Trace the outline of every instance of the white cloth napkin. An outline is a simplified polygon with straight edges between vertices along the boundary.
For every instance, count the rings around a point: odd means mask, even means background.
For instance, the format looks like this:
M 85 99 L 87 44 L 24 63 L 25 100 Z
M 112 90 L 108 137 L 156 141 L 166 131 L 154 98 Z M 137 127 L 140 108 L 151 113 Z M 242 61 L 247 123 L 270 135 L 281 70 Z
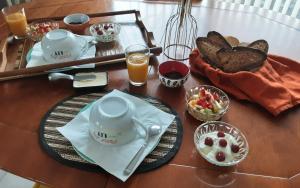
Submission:
M 126 181 L 132 173 L 128 175 L 124 174 L 124 170 L 145 141 L 144 137 L 138 137 L 133 141 L 127 144 L 119 146 L 109 146 L 100 144 L 90 136 L 88 127 L 89 125 L 89 116 L 91 108 L 90 106 L 89 108 L 79 114 L 70 122 L 65 126 L 57 128 L 60 133 L 68 139 L 77 150 L 92 160 L 108 172 L 115 176 L 123 181 Z M 151 137 L 149 143 L 134 169 L 135 170 L 143 160 L 157 145 L 162 135 L 175 118 L 174 115 L 164 112 L 141 99 L 117 90 L 114 90 L 106 95 L 121 96 L 131 101 L 136 106 L 136 118 L 142 122 L 148 127 L 154 124 L 160 125 L 162 129 L 161 134 Z
M 41 42 L 35 43 L 31 51 L 29 51 L 29 53 L 26 58 L 27 62 L 26 68 L 39 66 L 51 64 L 51 63 L 44 60 L 43 56 L 43 52 L 41 46 Z M 79 58 L 80 59 L 92 58 L 95 57 L 96 52 L 96 48 L 94 44 L 84 55 Z M 88 64 L 76 66 L 78 68 L 95 68 L 95 64 L 93 63 L 89 64 Z M 94 37 L 90 36 L 81 36 L 84 38 L 88 41 L 90 41 L 94 39 Z

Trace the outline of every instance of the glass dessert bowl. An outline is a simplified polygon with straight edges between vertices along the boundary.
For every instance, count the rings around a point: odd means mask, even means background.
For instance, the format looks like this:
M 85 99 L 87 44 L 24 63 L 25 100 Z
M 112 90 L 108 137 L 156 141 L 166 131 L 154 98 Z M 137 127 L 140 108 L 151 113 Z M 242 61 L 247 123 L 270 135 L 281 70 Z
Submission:
M 198 120 L 203 121 L 212 121 L 220 119 L 228 110 L 229 106 L 229 101 L 230 103 L 228 96 L 221 90 L 215 87 L 207 85 L 201 85 L 197 87 L 195 87 L 187 91 L 185 96 L 186 104 L 186 108 L 189 114 L 191 115 Z
M 240 130 L 233 126 L 227 123 L 219 121 L 210 121 L 205 123 L 204 123 L 199 126 L 194 133 L 194 143 L 199 154 L 205 159 L 209 162 L 215 165 L 220 166 L 232 166 L 237 164 L 244 160 L 249 152 L 249 148 L 248 143 L 245 137 Z

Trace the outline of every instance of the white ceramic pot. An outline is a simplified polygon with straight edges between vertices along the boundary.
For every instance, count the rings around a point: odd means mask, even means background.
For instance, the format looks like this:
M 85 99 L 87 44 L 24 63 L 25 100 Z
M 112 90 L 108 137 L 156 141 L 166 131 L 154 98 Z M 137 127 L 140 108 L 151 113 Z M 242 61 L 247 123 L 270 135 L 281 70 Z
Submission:
M 45 60 L 52 63 L 56 63 L 70 61 L 75 60 L 78 58 L 87 51 L 88 47 L 88 43 L 84 38 L 77 35 L 75 35 L 69 31 L 62 29 L 57 29 L 49 32 L 42 38 L 41 45 L 43 53 Z
M 137 134 L 139 134 L 137 130 L 137 126 L 141 126 L 146 133 L 146 129 L 139 123 L 137 123 L 134 117 L 135 113 L 135 108 L 133 103 L 124 98 L 116 96 L 109 96 L 102 99 L 93 104 L 90 114 L 89 119 L 90 124 L 89 129 L 90 133 L 95 140 L 102 144 L 111 145 L 120 145 L 128 143 L 136 138 Z

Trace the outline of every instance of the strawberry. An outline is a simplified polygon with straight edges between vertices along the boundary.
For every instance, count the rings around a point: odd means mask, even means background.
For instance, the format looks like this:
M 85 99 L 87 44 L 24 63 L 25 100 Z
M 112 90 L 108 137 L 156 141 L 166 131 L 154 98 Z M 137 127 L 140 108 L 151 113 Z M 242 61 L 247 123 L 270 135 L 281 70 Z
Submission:
M 212 94 L 214 99 L 218 101 L 220 100 L 220 98 L 218 94 L 216 93 L 214 93 Z
M 199 95 L 203 97 L 206 96 L 206 93 L 204 88 L 201 88 L 200 91 Z
M 216 155 L 216 160 L 220 162 L 224 161 L 225 159 L 225 153 L 221 152 L 217 152 Z
M 106 30 L 110 29 L 109 28 L 109 26 L 108 25 L 104 25 L 103 29 L 104 28 Z
M 211 95 L 206 95 L 205 98 L 207 101 L 210 101 L 211 97 Z
M 212 146 L 213 144 L 213 139 L 209 137 L 206 137 L 204 143 L 204 144 L 208 146 Z
M 217 133 L 218 138 L 219 137 L 225 137 L 225 136 L 224 132 L 220 131 Z
M 219 141 L 219 145 L 222 147 L 226 147 L 227 145 L 227 141 L 224 139 L 220 139 Z
M 197 101 L 197 105 L 198 105 L 204 108 L 206 107 L 206 101 L 202 99 L 200 99 Z
M 232 144 L 231 147 L 231 151 L 234 153 L 238 153 L 240 149 L 238 145 Z

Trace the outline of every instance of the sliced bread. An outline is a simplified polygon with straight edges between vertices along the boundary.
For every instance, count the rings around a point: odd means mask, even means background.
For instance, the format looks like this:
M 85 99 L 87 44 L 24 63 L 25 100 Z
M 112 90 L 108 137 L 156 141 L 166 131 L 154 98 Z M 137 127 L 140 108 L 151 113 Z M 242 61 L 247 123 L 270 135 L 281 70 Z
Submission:
M 209 33 L 208 31 L 207 37 L 211 42 L 212 40 L 212 42 L 217 44 L 223 48 L 227 49 L 231 49 L 232 47 L 223 36 L 219 33 L 215 31 L 210 31 Z
M 252 71 L 256 70 L 262 66 L 267 57 L 266 53 L 265 53 L 260 50 L 247 47 L 235 47 L 231 50 L 232 49 L 223 49 L 225 48 L 220 49 L 217 53 L 218 61 L 216 61 L 216 66 L 221 69 L 225 72 L 230 72 L 232 73 L 240 71 Z
M 249 44 L 248 47 L 260 50 L 267 54 L 268 52 L 269 46 L 267 41 L 262 39 L 261 40 L 257 40 Z
M 196 39 L 196 43 L 197 47 L 201 54 L 202 58 L 203 58 L 207 61 L 212 65 L 214 65 L 218 60 L 216 53 L 218 51 L 223 47 L 219 45 L 215 43 L 214 43 L 207 38 L 205 37 L 199 37 Z

